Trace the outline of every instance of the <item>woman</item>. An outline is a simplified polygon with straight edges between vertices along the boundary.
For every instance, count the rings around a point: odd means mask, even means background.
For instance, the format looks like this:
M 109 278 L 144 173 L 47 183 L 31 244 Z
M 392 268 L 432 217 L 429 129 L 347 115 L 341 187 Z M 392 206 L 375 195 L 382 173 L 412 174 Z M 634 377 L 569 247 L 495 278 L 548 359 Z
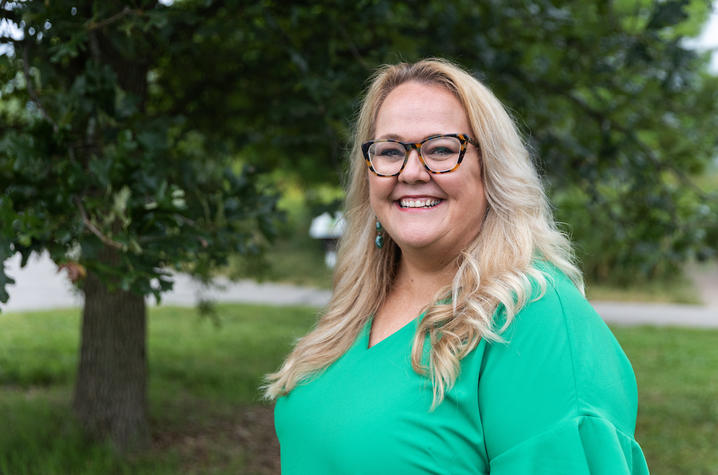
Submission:
M 284 474 L 543 473 L 648 473 L 643 454 L 633 437 L 637 407 L 636 383 L 630 364 L 612 334 L 583 297 L 581 274 L 573 263 L 570 243 L 555 227 L 539 178 L 508 114 L 488 89 L 463 70 L 441 59 L 382 67 L 374 77 L 358 117 L 346 206 L 347 229 L 340 245 L 332 300 L 316 328 L 299 341 L 278 372 L 268 376 L 267 396 L 277 399 L 275 418 Z

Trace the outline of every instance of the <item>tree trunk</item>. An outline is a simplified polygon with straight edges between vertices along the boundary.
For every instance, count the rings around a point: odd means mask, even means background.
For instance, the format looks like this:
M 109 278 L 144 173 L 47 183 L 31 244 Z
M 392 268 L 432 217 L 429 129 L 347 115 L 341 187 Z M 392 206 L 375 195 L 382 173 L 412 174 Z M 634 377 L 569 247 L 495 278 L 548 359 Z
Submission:
M 84 282 L 85 301 L 83 310 L 80 358 L 73 405 L 75 413 L 90 436 L 99 439 L 109 439 L 119 451 L 126 452 L 141 448 L 147 444 L 149 437 L 146 390 L 147 372 L 146 343 L 146 308 L 143 296 L 120 290 L 112 291 L 90 270 Z M 112 262 L 112 252 L 106 252 L 108 264 Z
M 75 413 L 88 433 L 96 439 L 109 439 L 122 453 L 144 447 L 149 441 L 146 389 L 147 374 L 146 341 L 146 310 L 143 296 L 118 289 L 112 290 L 89 269 L 84 284 L 85 303 L 83 311 L 81 351 L 73 405 Z M 114 42 L 104 35 L 102 29 L 89 31 L 90 49 L 94 60 L 102 64 L 109 64 L 117 74 L 121 88 L 135 95 L 141 100 L 139 109 L 143 110 L 147 94 L 147 66 L 137 58 L 127 59 L 124 52 L 115 50 Z M 110 266 L 116 266 L 120 263 L 117 250 L 107 247 L 100 252 L 99 261 Z M 117 12 L 127 8 L 126 2 L 112 0 Z M 100 154 L 102 147 L 93 136 L 87 140 Z

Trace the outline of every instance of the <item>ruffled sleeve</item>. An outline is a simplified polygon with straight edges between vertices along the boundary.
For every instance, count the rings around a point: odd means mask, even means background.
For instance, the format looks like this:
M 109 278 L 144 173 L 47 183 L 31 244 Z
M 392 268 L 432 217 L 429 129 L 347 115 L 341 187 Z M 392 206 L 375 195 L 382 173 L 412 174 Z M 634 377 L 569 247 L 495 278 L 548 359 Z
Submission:
M 541 298 L 524 307 L 503 335 L 506 341 L 487 345 L 479 377 L 479 408 L 484 436 L 484 450 L 493 474 L 646 474 L 648 470 L 641 448 L 634 438 L 638 402 L 635 376 L 626 355 L 606 325 L 566 277 L 558 272 Z
M 550 429 L 527 440 L 509 449 L 492 459 L 490 463 L 490 474 L 495 475 L 520 474 L 567 474 L 620 475 L 624 474 L 641 475 L 649 473 L 642 451 L 632 436 L 622 433 L 612 423 L 597 417 L 581 416 L 559 422 Z

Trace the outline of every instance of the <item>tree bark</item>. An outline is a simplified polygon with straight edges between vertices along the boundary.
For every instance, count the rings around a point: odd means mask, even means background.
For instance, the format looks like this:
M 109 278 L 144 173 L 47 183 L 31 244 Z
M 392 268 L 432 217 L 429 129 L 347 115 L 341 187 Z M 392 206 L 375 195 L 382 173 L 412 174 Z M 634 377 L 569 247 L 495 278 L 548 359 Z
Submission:
M 144 447 L 149 442 L 146 389 L 147 373 L 146 342 L 146 308 L 143 296 L 120 290 L 111 290 L 93 271 L 88 271 L 84 284 L 85 301 L 83 310 L 80 357 L 73 404 L 74 412 L 89 435 L 97 439 L 109 439 L 119 451 L 128 452 Z M 104 253 L 104 262 L 112 266 L 114 251 L 107 249 Z

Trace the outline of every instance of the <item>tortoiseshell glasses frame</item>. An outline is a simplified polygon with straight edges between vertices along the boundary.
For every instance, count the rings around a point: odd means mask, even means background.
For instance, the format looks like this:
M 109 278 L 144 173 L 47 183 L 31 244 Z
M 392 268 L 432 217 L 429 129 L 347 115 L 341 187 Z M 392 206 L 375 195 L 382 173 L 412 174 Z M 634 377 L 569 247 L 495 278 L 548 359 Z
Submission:
M 442 174 L 449 173 L 456 170 L 460 165 L 466 152 L 469 143 L 477 147 L 480 153 L 480 148 L 478 144 L 466 134 L 445 134 L 431 136 L 426 138 L 420 142 L 414 143 L 409 143 L 391 139 L 372 140 L 362 144 L 361 148 L 367 166 L 371 172 L 380 177 L 389 177 L 398 176 L 404 169 L 408 160 L 411 150 L 417 150 L 419 159 L 426 170 L 433 174 Z M 428 142 L 435 144 L 442 143 L 436 139 L 454 139 L 458 141 L 460 149 L 456 152 L 447 151 L 453 155 L 458 154 L 458 157 L 450 157 L 449 161 L 450 165 L 448 169 L 432 169 L 427 162 L 432 160 L 425 156 L 425 151 L 422 147 Z M 371 159 L 376 158 L 376 149 L 383 144 L 389 145 L 394 144 L 402 145 L 404 150 L 403 161 L 397 171 L 393 173 L 380 173 L 376 168 Z M 388 151 L 393 155 L 385 155 L 391 160 L 395 161 L 391 168 L 395 168 L 400 156 L 396 156 L 395 152 L 399 151 L 398 147 L 393 147 Z M 442 153 L 447 154 L 445 146 Z

